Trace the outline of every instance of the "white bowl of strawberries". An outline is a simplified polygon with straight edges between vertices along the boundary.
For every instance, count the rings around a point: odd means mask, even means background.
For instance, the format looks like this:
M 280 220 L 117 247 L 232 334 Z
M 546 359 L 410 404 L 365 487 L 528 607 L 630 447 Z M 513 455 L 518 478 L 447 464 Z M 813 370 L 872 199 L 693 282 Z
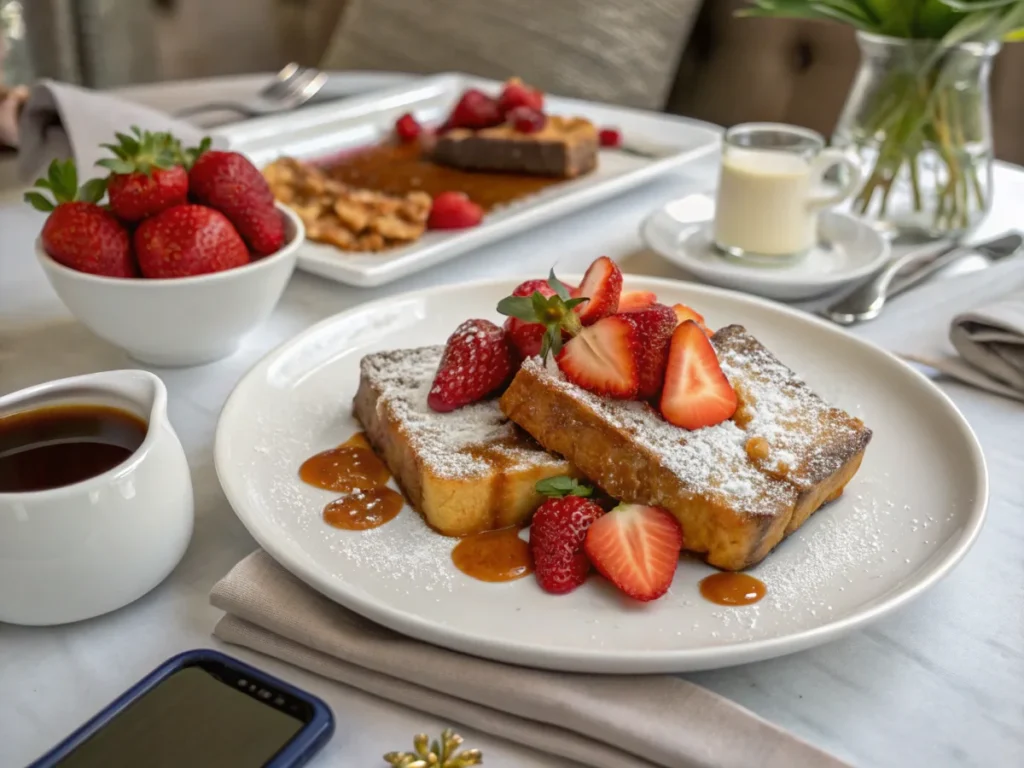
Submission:
M 305 238 L 303 222 L 287 208 L 276 203 L 261 172 L 239 153 L 211 151 L 206 140 L 196 149 L 184 149 L 170 134 L 133 131 L 131 135 L 118 134 L 118 144 L 106 145 L 114 157 L 100 163 L 110 171 L 108 178 L 92 180 L 79 189 L 76 169 L 71 161 L 51 163 L 48 177 L 36 182 L 41 191 L 27 193 L 27 202 L 49 214 L 36 245 L 37 257 L 55 291 L 76 318 L 100 337 L 121 348 L 138 361 L 158 366 L 187 366 L 211 362 L 233 353 L 245 335 L 272 313 L 294 269 L 298 248 Z M 99 204 L 105 193 L 108 204 Z

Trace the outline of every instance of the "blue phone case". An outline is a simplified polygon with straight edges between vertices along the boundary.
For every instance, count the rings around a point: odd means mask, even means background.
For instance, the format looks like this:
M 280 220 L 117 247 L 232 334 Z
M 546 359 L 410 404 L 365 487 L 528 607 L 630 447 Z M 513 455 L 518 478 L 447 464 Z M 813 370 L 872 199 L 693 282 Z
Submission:
M 334 718 L 329 708 L 322 700 L 291 685 L 286 682 L 235 658 L 211 649 L 198 649 L 181 653 L 169 659 L 137 683 L 46 754 L 33 763 L 27 768 L 51 768 L 110 721 L 116 715 L 175 671 L 202 661 L 216 661 L 244 672 L 254 680 L 265 680 L 268 684 L 308 703 L 313 709 L 313 717 L 292 739 L 283 750 L 266 763 L 264 768 L 296 768 L 305 764 L 327 743 L 334 731 Z

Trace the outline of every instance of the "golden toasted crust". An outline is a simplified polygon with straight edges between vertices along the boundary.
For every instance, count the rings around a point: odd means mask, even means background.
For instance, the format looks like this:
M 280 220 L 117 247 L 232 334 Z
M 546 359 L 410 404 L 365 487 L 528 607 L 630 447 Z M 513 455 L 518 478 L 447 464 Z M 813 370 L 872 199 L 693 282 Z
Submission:
M 354 400 L 354 411 L 376 452 L 385 460 L 413 507 L 419 511 L 429 525 L 445 535 L 458 536 L 480 531 L 524 524 L 542 500 L 533 486 L 546 477 L 576 473 L 566 461 L 546 453 L 527 435 L 501 415 L 496 401 L 481 402 L 447 414 L 432 412 L 425 402 L 443 347 L 430 347 L 369 355 L 362 360 L 360 385 Z
M 567 382 L 556 369 L 533 360 L 525 364 L 501 399 L 502 411 L 546 448 L 563 456 L 609 494 L 624 501 L 659 506 L 673 513 L 683 526 L 685 548 L 704 555 L 710 564 L 726 570 L 741 570 L 759 563 L 784 537 L 795 530 L 826 501 L 837 496 L 858 470 L 870 433 L 863 425 L 824 403 L 785 369 L 793 381 L 786 386 L 786 396 L 772 402 L 785 414 L 794 397 L 803 404 L 810 394 L 820 404 L 811 420 L 792 419 L 787 428 L 806 431 L 781 441 L 768 413 L 752 413 L 745 428 L 730 422 L 691 432 L 671 426 L 646 404 L 603 399 Z M 736 389 L 762 394 L 762 405 L 768 405 L 764 392 L 745 369 L 754 352 L 770 354 L 738 326 L 722 337 L 731 351 L 722 351 L 723 365 Z M 746 444 L 761 433 L 770 434 L 776 443 L 773 458 L 793 456 L 793 478 L 773 464 L 770 472 L 749 458 Z M 820 417 L 828 421 L 829 429 L 810 428 Z M 756 422 L 762 428 L 758 433 L 747 429 Z M 858 435 L 855 439 L 844 434 L 847 428 Z

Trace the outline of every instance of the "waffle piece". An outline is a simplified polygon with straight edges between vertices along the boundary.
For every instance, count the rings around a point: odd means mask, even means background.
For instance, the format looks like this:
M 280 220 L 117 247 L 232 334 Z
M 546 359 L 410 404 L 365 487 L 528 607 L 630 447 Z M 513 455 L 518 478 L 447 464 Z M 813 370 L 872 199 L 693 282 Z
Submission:
M 384 459 L 411 503 L 432 527 L 445 535 L 456 536 L 525 523 L 542 500 L 533 488 L 537 481 L 548 477 L 575 473 L 568 463 L 543 451 L 529 436 L 505 418 L 495 400 L 476 403 L 448 413 L 436 413 L 427 406 L 426 399 L 444 347 L 440 346 L 375 353 L 362 358 L 360 383 L 354 402 L 354 410 L 376 452 Z
M 744 427 L 732 421 L 690 432 L 671 425 L 646 403 L 603 399 L 568 382 L 554 364 L 528 359 L 500 401 L 502 410 L 546 448 L 567 458 L 606 492 L 623 501 L 661 506 L 674 514 L 682 524 L 686 549 L 703 554 L 711 565 L 727 570 L 742 570 L 758 563 L 787 535 L 797 528 L 823 503 L 839 494 L 858 469 L 871 433 L 858 421 L 825 404 L 742 328 L 731 327 L 720 332 L 727 374 L 740 395 Z M 764 469 L 751 456 L 751 440 L 757 436 L 769 443 Z M 712 340 L 719 346 L 719 333 Z
M 594 169 L 597 164 L 599 140 L 597 128 L 587 119 L 549 116 L 543 129 L 533 133 L 524 133 L 507 124 L 479 130 L 453 129 L 439 136 L 431 157 L 435 162 L 464 170 L 504 172 L 571 178 L 577 177 Z

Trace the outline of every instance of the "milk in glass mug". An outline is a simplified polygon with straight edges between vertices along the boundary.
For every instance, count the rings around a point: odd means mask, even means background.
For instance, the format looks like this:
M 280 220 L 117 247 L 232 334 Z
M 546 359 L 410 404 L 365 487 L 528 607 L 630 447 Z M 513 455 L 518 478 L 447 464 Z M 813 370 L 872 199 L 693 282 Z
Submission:
M 861 175 L 858 166 L 839 150 L 826 148 L 824 138 L 814 131 L 789 125 L 768 123 L 748 123 L 728 129 L 724 138 L 720 181 L 717 195 L 714 226 L 714 240 L 717 247 L 731 256 L 763 262 L 791 262 L 805 255 L 817 243 L 817 212 L 837 205 L 851 196 L 860 185 Z M 838 165 L 845 167 L 845 183 L 839 189 L 821 190 L 824 173 Z

